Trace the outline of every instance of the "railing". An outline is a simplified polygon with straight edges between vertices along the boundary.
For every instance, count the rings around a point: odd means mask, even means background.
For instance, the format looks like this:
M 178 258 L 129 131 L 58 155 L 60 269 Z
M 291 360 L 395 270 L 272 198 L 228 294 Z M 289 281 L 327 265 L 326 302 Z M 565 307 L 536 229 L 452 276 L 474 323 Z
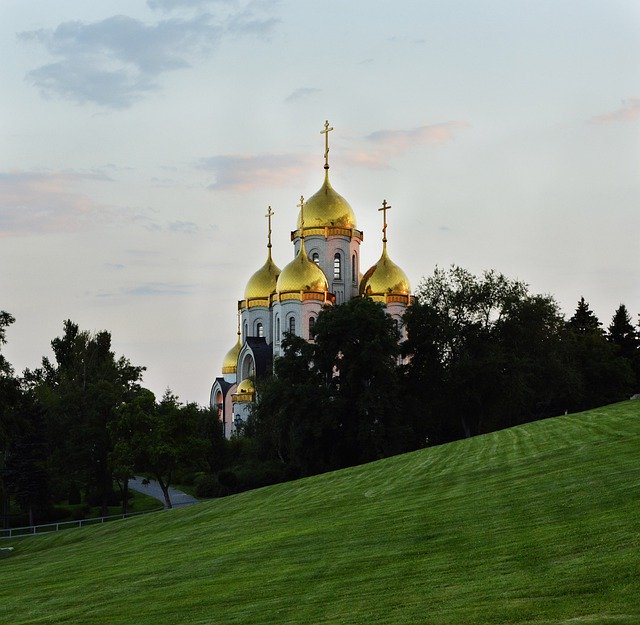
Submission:
M 23 536 L 28 536 L 53 532 L 74 527 L 78 527 L 101 524 L 107 521 L 118 520 L 153 512 L 164 510 L 164 508 L 155 508 L 150 510 L 132 512 L 123 514 L 60 522 L 39 525 L 19 527 L 15 528 L 0 529 L 0 538 L 11 538 Z

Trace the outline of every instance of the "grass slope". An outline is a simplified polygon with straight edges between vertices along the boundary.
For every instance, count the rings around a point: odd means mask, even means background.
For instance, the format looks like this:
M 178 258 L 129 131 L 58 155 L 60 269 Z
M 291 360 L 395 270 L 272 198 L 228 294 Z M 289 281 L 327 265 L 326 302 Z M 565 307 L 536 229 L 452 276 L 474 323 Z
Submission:
M 0 622 L 14 625 L 44 623 L 155 625 L 201 624 L 370 623 L 473 624 L 640 623 L 640 402 L 627 402 L 600 409 L 535 423 L 330 474 L 258 490 L 180 510 L 163 512 L 96 527 L 1 543 L 15 547 L 14 555 L 0 560 Z

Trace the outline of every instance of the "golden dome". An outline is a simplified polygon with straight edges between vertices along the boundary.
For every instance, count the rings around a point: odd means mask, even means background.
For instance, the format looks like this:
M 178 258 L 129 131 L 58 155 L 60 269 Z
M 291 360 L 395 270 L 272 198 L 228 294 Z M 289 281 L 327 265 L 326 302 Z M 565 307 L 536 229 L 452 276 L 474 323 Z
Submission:
M 383 246 L 383 252 L 378 262 L 365 273 L 360 283 L 360 294 L 368 296 L 397 295 L 404 295 L 409 296 L 411 290 L 409 281 L 404 271 L 387 256 L 386 242 Z
M 277 280 L 281 270 L 276 266 L 271 257 L 271 252 L 269 248 L 268 257 L 264 265 L 252 275 L 247 284 L 245 289 L 244 296 L 244 300 L 257 299 L 268 299 L 271 294 L 275 292 Z
M 326 170 L 324 182 L 320 190 L 307 200 L 304 206 L 304 228 L 331 227 L 356 228 L 356 222 L 355 213 L 345 198 L 344 198 L 333 189 L 329 181 L 328 170 Z M 302 215 L 298 214 L 297 226 L 299 230 L 302 226 Z
M 255 391 L 255 387 L 253 381 L 249 378 L 245 378 L 247 379 L 242 380 L 237 387 L 236 394 L 253 394 Z
M 223 360 L 222 369 L 222 374 L 231 373 L 237 373 L 237 361 L 241 348 L 240 336 L 238 333 L 238 338 L 236 343 L 233 348 L 228 351 Z
M 278 293 L 289 292 L 328 292 L 329 288 L 326 276 L 320 268 L 312 261 L 308 258 L 303 239 L 301 242 L 300 250 L 294 259 L 282 271 L 277 279 L 276 290 Z M 305 207 L 305 223 L 306 221 L 306 205 Z

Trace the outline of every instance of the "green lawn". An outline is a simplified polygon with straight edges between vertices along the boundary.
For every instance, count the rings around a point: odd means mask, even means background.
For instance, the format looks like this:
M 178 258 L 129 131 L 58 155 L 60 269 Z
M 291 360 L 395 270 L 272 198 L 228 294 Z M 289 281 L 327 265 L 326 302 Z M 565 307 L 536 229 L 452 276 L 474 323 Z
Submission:
M 13 554 L 0 560 L 0 624 L 52 623 L 128 625 L 334 623 L 507 624 L 640 624 L 640 402 L 635 401 L 532 424 L 317 477 L 279 485 L 193 506 L 51 535 L 1 542 L 15 547 Z

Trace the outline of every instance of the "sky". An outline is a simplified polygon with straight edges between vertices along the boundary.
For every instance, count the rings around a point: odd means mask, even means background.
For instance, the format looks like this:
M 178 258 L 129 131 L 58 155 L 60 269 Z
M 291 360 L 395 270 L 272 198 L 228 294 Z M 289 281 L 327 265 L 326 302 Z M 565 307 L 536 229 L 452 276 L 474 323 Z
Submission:
M 389 201 L 389 256 L 406 271 L 414 288 L 437 267 L 459 265 L 477 274 L 489 268 L 526 282 L 534 293 L 552 294 L 568 319 L 582 295 L 606 327 L 621 302 L 638 321 L 640 303 L 640 0 L 408 0 L 359 2 L 292 0 L 56 0 L 1 0 L 0 19 L 0 308 L 16 317 L 2 351 L 17 371 L 38 366 L 68 318 L 90 331 L 110 330 L 115 353 L 147 368 L 143 384 L 160 396 L 168 387 L 183 400 L 205 404 L 225 353 L 235 342 L 237 304 L 251 275 L 266 260 L 266 207 L 273 206 L 273 257 L 282 269 L 293 257 L 289 231 L 294 230 L 299 196 L 310 197 L 322 184 L 325 119 L 335 128 L 330 137 L 331 181 L 351 204 L 365 238 L 360 251 L 363 271 L 378 259 L 381 249 L 380 203 Z

